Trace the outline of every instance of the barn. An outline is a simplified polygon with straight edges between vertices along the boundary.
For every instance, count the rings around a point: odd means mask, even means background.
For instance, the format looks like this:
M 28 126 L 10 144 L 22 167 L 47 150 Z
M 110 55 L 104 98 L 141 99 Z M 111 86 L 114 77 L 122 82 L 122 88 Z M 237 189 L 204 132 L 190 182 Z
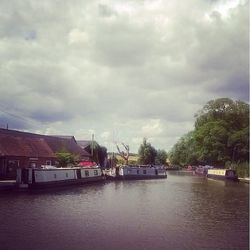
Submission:
M 80 160 L 90 160 L 91 155 L 79 146 L 75 140 L 74 136 L 51 136 L 31 133 L 14 130 L 4 129 L 0 129 L 0 179 L 15 179 L 16 175 L 16 168 L 25 168 L 30 167 L 35 168 L 40 167 L 43 165 L 56 165 L 57 161 L 56 152 L 68 152 L 78 156 Z

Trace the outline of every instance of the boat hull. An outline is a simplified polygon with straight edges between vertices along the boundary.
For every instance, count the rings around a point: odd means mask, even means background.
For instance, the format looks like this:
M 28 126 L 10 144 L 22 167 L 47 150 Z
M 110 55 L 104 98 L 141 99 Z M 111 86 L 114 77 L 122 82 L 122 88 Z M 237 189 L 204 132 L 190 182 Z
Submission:
M 49 182 L 35 183 L 28 184 L 28 188 L 31 189 L 38 189 L 49 188 L 66 186 L 81 185 L 88 183 L 104 181 L 105 179 L 105 177 L 104 176 L 100 176 L 98 177 L 93 177 L 81 179 L 67 180 L 53 181 Z
M 163 179 L 167 178 L 167 174 L 166 169 L 162 167 L 148 166 L 124 166 L 119 170 L 117 178 L 123 180 L 131 180 L 150 179 Z
M 117 179 L 122 180 L 138 180 L 153 179 L 166 179 L 167 177 L 167 175 L 154 175 L 150 176 L 150 175 L 145 176 L 133 175 L 126 175 L 128 176 L 124 175 L 126 176 L 118 176 Z
M 238 182 L 239 180 L 237 176 L 232 177 L 224 176 L 209 174 L 207 174 L 207 178 L 221 180 L 225 180 L 234 181 Z
M 17 173 L 17 184 L 20 188 L 25 187 L 30 189 L 49 188 L 61 186 L 76 185 L 80 185 L 86 183 L 101 181 L 106 180 L 102 173 L 101 169 L 97 168 L 89 168 L 85 169 L 81 168 L 64 168 L 42 169 L 34 169 L 28 168 L 30 169 L 19 169 Z

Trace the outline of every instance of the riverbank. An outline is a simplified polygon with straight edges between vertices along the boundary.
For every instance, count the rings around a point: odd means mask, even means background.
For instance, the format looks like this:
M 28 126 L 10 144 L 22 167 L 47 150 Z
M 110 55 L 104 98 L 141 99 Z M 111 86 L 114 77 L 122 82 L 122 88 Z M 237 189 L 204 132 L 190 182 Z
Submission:
M 246 178 L 239 178 L 240 182 L 244 182 L 245 183 L 250 184 L 250 178 L 248 177 Z

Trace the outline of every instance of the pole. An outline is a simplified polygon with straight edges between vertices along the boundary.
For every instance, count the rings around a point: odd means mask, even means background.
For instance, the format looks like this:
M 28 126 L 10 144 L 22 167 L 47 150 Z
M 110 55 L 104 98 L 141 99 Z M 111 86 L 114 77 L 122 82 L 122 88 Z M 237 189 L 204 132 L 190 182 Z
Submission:
M 93 159 L 93 150 L 94 144 L 93 146 L 94 140 L 94 134 L 92 134 L 91 145 L 91 155 Z

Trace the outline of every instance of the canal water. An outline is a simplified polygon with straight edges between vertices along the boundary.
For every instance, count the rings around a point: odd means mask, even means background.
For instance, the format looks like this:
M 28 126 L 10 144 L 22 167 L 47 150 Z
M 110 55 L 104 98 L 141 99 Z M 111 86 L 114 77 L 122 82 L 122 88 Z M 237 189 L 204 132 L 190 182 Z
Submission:
M 13 249 L 37 250 L 92 249 L 127 249 L 131 250 L 136 249 L 154 250 L 165 249 L 249 249 L 249 184 L 209 180 L 188 174 L 177 172 L 168 172 L 168 179 L 156 180 L 122 181 L 101 183 L 55 190 L 32 192 L 11 192 L 0 193 L 0 249 L 4 250 Z

